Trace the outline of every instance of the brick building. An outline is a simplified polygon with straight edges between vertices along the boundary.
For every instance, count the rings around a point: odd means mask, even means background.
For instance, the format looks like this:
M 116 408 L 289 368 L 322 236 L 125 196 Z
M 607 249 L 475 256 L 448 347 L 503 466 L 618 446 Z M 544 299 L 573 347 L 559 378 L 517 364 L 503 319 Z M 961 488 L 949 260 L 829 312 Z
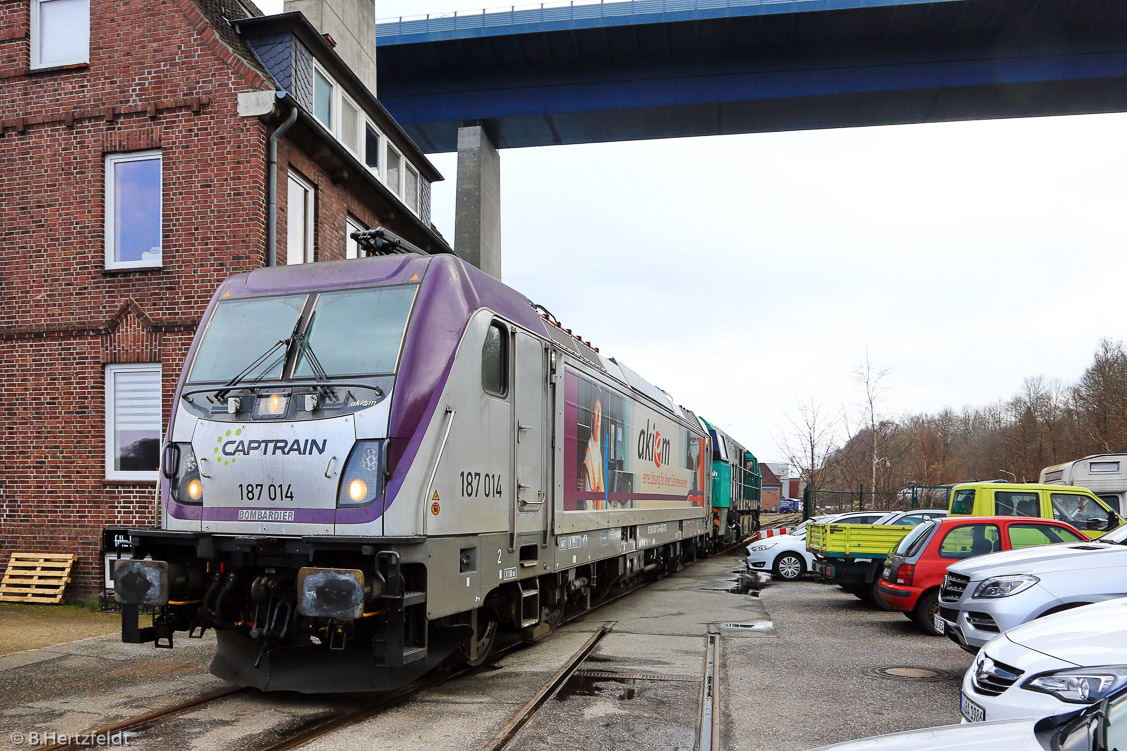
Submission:
M 108 524 L 153 524 L 158 453 L 175 383 L 197 322 L 213 290 L 224 277 L 265 265 L 342 259 L 357 252 L 347 232 L 382 225 L 429 251 L 450 249 L 429 222 L 430 183 L 442 178 L 374 98 L 374 82 L 365 83 L 300 12 L 265 17 L 247 0 L 0 0 L 0 300 L 0 433 L 0 567 L 12 551 L 75 552 L 81 555 L 69 596 L 88 596 L 101 589 L 100 532 Z M 276 168 L 269 156 L 276 141 Z
M 779 504 L 782 498 L 782 482 L 770 466 L 761 462 L 760 467 L 762 478 L 761 503 L 761 509 L 766 512 L 777 512 L 779 509 Z

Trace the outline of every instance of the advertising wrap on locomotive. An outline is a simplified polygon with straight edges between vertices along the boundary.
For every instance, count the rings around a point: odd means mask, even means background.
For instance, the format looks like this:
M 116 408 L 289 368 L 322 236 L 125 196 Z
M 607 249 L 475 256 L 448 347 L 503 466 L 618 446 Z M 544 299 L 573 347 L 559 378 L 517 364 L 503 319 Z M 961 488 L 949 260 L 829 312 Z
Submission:
M 205 310 L 176 388 L 162 455 L 159 527 L 109 530 L 104 538 L 131 549 L 132 559 L 117 562 L 113 585 L 123 616 L 123 640 L 172 648 L 175 632 L 218 632 L 212 673 L 239 685 L 305 692 L 394 689 L 450 658 L 478 664 L 488 656 L 501 629 L 533 641 L 552 631 L 568 608 L 643 577 L 659 576 L 752 530 L 758 519 L 757 464 L 750 453 L 630 370 L 578 339 L 520 294 L 453 256 L 404 254 L 255 270 L 224 281 Z M 154 613 L 151 625 L 141 626 L 141 608 Z

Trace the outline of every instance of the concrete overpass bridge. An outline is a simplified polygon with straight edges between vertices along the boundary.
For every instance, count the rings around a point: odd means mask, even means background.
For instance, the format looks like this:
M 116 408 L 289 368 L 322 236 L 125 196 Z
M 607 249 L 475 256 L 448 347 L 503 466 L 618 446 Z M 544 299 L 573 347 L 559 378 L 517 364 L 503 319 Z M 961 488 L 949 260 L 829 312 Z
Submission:
M 925 122 L 1127 111 L 1127 4 L 1116 0 L 625 0 L 600 2 L 555 3 L 485 12 L 398 19 L 377 24 L 379 98 L 425 152 L 459 151 L 459 227 L 463 226 L 463 202 L 480 223 L 493 221 L 472 195 L 491 191 L 500 174 L 495 148 Z

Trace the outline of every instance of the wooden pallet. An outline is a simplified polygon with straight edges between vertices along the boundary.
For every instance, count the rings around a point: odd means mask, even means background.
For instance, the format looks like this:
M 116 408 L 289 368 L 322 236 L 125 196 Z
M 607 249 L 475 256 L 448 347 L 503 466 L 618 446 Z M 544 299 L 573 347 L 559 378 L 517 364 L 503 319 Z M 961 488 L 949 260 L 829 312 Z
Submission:
M 0 583 L 0 602 L 13 602 L 43 604 L 56 604 L 61 602 L 66 585 L 71 581 L 70 574 L 71 569 L 78 556 L 73 554 L 11 553 L 6 570 Z

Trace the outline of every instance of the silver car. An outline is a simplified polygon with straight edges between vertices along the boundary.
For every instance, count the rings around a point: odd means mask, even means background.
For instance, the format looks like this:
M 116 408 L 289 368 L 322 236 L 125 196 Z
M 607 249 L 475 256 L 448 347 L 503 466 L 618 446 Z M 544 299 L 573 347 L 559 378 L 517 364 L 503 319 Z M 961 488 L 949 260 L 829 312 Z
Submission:
M 964 649 L 973 653 L 1004 631 L 1044 615 L 1127 595 L 1127 526 L 1123 526 L 1096 541 L 1047 545 L 978 556 L 949 566 L 941 591 L 936 626 Z

